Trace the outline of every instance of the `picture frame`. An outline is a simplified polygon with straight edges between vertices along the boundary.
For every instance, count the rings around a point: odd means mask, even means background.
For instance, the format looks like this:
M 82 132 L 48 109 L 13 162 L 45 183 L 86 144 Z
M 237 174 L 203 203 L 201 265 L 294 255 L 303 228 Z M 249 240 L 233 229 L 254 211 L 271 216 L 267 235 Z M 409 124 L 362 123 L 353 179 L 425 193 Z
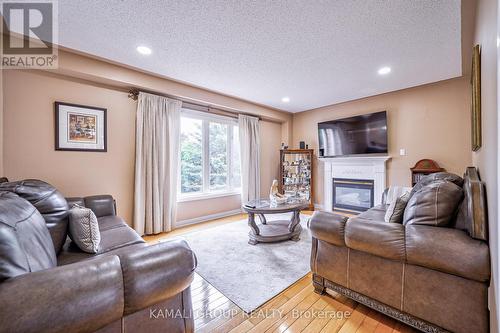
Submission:
M 471 83 L 471 93 L 472 91 L 471 100 L 471 145 L 472 151 L 477 151 L 481 148 L 482 144 L 481 105 L 481 72 L 480 45 L 475 45 L 473 49 L 472 60 Z
M 107 109 L 98 107 L 61 102 L 54 102 L 55 118 L 55 151 L 107 152 Z

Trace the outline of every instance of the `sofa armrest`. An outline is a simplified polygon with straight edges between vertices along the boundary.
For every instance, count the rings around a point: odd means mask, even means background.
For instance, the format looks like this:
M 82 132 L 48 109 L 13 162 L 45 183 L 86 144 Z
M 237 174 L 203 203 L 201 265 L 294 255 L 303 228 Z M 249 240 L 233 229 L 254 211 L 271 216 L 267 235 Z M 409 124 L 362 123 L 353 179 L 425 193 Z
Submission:
M 345 240 L 346 244 L 349 248 L 393 260 L 397 260 L 404 261 L 406 256 L 405 249 L 405 228 L 402 224 L 373 221 L 369 220 L 364 222 L 361 218 L 347 222 L 345 229 Z
M 116 206 L 115 201 L 111 195 L 96 195 L 94 196 L 88 196 L 84 198 L 85 206 L 86 207 L 91 209 L 97 217 L 108 216 L 116 216 Z
M 461 230 L 449 228 L 420 225 L 406 225 L 406 241 L 407 263 L 417 265 L 481 282 L 487 282 L 490 278 L 490 259 L 488 246 L 485 242 L 474 239 Z
M 181 292 L 190 286 L 194 276 L 194 271 L 197 265 L 196 258 L 193 252 L 189 247 L 186 241 L 179 239 L 147 246 L 129 251 L 124 250 L 117 254 L 120 258 L 122 266 L 125 295 L 125 305 L 124 314 L 126 315 L 158 303 L 171 297 Z
M 81 332 L 92 332 L 122 317 L 124 304 L 122 273 L 119 258 L 115 256 L 106 256 L 77 263 L 22 275 L 7 280 L 0 284 L 0 302 L 2 306 L 0 313 L 0 332 L 71 332 L 77 328 Z
M 313 215 L 309 222 L 309 226 L 313 237 L 325 241 L 334 245 L 341 246 L 345 246 L 344 236 L 345 226 L 348 218 L 344 216 L 328 212 L 320 211 L 316 211 Z

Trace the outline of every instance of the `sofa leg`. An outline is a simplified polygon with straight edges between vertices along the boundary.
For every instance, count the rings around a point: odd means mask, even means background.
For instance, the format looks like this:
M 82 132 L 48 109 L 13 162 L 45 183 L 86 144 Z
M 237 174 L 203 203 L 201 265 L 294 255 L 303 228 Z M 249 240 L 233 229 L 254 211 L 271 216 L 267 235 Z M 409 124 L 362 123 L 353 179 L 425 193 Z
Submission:
M 322 295 L 326 294 L 325 293 L 325 289 L 326 289 L 325 287 L 314 282 L 313 281 L 314 290 L 317 294 Z
M 321 295 L 325 294 L 325 291 L 326 289 L 324 285 L 324 281 L 323 277 L 313 274 L 313 277 L 312 282 L 314 287 L 314 291 L 318 294 Z

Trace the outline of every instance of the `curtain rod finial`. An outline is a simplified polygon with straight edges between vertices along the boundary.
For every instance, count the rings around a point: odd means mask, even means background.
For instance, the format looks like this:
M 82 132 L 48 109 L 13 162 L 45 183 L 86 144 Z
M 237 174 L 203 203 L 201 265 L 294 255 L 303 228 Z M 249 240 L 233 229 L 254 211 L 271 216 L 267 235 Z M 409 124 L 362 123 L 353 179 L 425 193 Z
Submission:
M 130 89 L 128 95 L 129 98 L 135 101 L 138 100 L 139 90 L 134 88 L 132 89 Z

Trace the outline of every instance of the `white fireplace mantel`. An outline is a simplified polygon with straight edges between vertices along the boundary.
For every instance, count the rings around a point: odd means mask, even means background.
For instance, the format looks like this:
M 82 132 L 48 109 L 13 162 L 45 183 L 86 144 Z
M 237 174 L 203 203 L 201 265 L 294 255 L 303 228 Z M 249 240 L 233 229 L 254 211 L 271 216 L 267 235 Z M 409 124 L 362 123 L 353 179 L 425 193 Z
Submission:
M 319 160 L 324 163 L 324 198 L 323 209 L 327 211 L 332 211 L 332 204 L 333 192 L 332 179 L 336 178 L 359 179 L 374 180 L 374 204 L 378 206 L 381 202 L 383 192 L 386 187 L 386 162 L 392 158 L 389 156 L 357 156 L 355 157 L 320 158 Z

